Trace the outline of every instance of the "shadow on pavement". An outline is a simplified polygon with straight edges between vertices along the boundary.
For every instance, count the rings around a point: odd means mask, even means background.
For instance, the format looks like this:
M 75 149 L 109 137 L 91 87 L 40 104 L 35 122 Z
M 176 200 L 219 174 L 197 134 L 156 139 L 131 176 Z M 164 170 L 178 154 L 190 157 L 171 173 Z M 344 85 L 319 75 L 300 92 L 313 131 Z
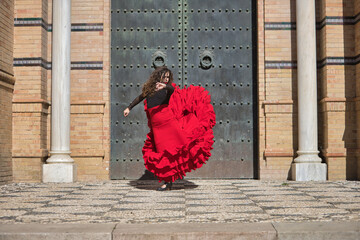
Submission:
M 139 179 L 129 181 L 129 185 L 138 189 L 147 190 L 155 190 L 162 185 L 154 175 L 154 174 L 150 172 L 146 169 L 144 173 Z M 190 181 L 182 179 L 178 180 L 177 180 L 173 183 L 172 190 L 193 189 L 198 187 L 199 186 Z

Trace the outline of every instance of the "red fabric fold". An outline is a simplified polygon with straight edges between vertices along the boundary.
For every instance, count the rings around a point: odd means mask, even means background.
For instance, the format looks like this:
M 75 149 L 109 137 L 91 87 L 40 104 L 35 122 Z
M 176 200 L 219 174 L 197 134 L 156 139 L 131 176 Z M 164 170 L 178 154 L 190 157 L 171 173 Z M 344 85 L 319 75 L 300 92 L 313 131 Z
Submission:
M 208 160 L 211 155 L 214 135 L 212 129 L 216 123 L 216 118 L 215 113 L 211 104 L 211 97 L 208 92 L 203 87 L 191 86 L 180 90 L 174 83 L 175 88 L 168 105 L 162 105 L 149 109 L 145 100 L 145 109 L 148 119 L 148 125 L 150 129 L 142 151 L 145 165 L 146 168 L 156 176 L 160 181 L 173 182 L 177 179 L 182 179 L 186 173 L 201 167 Z

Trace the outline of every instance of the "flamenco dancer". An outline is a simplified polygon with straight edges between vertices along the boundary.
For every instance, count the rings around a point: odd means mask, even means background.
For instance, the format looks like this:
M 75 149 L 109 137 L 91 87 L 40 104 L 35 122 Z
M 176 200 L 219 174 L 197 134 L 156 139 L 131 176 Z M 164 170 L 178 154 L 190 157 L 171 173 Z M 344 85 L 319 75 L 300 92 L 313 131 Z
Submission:
M 182 89 L 178 88 L 173 82 L 173 74 L 166 66 L 156 68 L 152 73 L 144 85 L 141 93 L 124 111 L 124 116 L 127 117 L 134 106 L 144 100 L 144 106 L 147 117 L 150 130 L 142 150 L 145 166 L 150 171 L 161 181 L 165 181 L 163 185 L 156 190 L 160 191 L 171 190 L 173 182 L 178 179 L 182 179 L 186 173 L 201 167 L 210 157 L 214 138 L 212 129 L 215 124 L 215 113 L 211 104 L 211 99 L 209 94 L 204 88 L 196 86 L 192 86 Z

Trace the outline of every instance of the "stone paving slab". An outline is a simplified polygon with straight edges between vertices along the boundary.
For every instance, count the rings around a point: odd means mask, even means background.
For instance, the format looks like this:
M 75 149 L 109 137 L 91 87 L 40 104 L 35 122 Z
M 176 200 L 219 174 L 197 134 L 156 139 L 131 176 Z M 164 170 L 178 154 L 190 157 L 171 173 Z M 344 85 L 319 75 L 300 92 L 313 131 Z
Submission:
M 286 223 L 280 222 L 278 223 L 185 223 L 141 224 L 32 224 L 0 224 L 0 240 L 70 240 L 101 240 L 105 239 L 120 240 L 177 240 L 184 239 L 191 240 L 204 239 L 211 240 L 236 239 L 251 240 L 255 239 L 260 240 L 338 240 L 358 240 L 360 236 L 360 222 L 324 222 Z
M 283 222 L 338 221 L 349 221 L 356 222 L 360 221 L 360 181 L 300 182 L 288 181 L 230 180 L 185 180 L 177 181 L 173 186 L 175 190 L 163 192 L 154 191 L 160 184 L 156 181 L 133 181 L 124 180 L 87 183 L 16 183 L 0 186 L 0 224 L 21 224 L 36 223 L 45 224 L 78 223 L 84 224 L 95 223 L 129 224 L 158 223 L 270 223 Z
M 271 223 L 245 223 L 241 224 L 233 223 L 200 223 L 196 224 L 185 223 L 181 224 L 146 224 L 148 225 L 140 224 L 118 224 L 113 233 L 113 240 L 137 240 L 141 239 L 154 240 L 178 240 L 182 239 L 191 240 L 205 239 L 209 240 L 230 239 L 242 239 L 251 240 L 256 239 L 273 240 L 277 239 L 276 231 Z
M 0 240 L 61 240 L 65 239 L 78 240 L 112 240 L 112 235 L 115 225 L 113 224 L 0 224 Z
M 297 240 L 295 239 L 304 240 L 315 240 L 319 239 L 334 240 L 347 240 L 360 239 L 360 222 L 307 222 L 305 223 L 274 223 L 273 225 L 277 232 L 278 239 L 285 240 Z

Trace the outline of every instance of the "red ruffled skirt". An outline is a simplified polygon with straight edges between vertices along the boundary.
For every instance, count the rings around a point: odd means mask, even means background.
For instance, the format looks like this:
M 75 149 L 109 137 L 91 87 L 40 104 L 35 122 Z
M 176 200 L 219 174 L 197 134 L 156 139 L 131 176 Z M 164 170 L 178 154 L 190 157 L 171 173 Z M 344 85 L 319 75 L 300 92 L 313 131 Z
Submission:
M 213 128 L 216 122 L 215 118 L 215 113 L 211 104 L 211 98 L 207 91 L 202 87 L 192 86 L 188 88 L 180 89 L 174 84 L 175 89 L 170 99 L 169 104 L 165 104 L 148 109 L 147 104 L 145 99 L 145 109 L 148 119 L 148 123 L 150 130 L 142 150 L 145 166 L 148 170 L 156 175 L 159 181 L 172 182 L 187 175 L 186 173 L 201 167 L 207 161 L 211 155 L 210 151 L 214 142 Z

